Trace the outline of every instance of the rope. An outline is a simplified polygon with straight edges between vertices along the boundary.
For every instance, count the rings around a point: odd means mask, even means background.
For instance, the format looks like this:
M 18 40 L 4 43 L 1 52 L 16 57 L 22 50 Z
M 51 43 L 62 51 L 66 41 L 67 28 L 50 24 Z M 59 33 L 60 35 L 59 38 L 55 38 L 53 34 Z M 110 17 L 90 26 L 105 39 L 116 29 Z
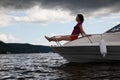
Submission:
M 93 43 L 92 40 L 88 37 L 87 37 L 91 44 Z

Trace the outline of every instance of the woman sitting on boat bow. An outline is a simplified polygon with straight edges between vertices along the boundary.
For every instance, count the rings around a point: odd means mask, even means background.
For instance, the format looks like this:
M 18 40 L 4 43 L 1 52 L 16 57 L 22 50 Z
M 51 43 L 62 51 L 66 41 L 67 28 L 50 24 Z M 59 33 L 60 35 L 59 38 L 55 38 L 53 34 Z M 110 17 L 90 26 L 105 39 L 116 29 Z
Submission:
M 45 37 L 49 42 L 52 41 L 60 41 L 64 40 L 67 41 L 71 41 L 79 38 L 78 37 L 81 33 L 82 37 L 87 36 L 89 36 L 85 34 L 87 33 L 84 32 L 82 24 L 83 24 L 84 20 L 84 16 L 82 14 L 78 14 L 76 18 L 77 23 L 74 28 L 74 30 L 73 30 L 71 35 L 67 35 L 58 37 L 57 36 L 49 37 L 45 36 Z

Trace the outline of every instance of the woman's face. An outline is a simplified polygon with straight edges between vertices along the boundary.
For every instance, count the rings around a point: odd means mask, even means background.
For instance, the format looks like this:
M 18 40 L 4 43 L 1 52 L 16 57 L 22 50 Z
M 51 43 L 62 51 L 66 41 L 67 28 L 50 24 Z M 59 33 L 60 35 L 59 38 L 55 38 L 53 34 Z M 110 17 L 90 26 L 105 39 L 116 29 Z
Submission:
M 77 16 L 76 15 L 76 20 L 77 22 L 80 21 L 79 17 Z

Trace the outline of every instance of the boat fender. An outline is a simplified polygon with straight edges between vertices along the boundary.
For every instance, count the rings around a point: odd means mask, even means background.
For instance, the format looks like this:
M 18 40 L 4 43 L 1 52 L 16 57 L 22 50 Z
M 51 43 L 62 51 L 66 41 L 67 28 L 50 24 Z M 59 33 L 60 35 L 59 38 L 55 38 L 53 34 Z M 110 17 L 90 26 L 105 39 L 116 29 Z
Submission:
M 105 57 L 107 53 L 107 49 L 106 44 L 104 39 L 101 39 L 100 43 L 99 47 L 100 45 L 100 52 L 103 56 L 104 57 Z

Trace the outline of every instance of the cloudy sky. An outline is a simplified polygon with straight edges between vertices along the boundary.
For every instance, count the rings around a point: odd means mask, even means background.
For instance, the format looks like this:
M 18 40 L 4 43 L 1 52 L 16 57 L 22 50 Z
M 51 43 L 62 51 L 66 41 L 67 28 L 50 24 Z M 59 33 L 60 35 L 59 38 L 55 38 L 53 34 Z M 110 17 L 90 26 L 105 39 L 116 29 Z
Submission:
M 8 43 L 8 42 L 11 43 L 17 42 L 22 43 L 30 43 L 34 44 L 47 45 L 53 44 L 55 43 L 50 43 L 46 40 L 44 39 L 44 35 L 52 36 L 53 35 L 67 35 L 71 34 L 72 31 L 74 26 L 76 23 L 75 19 L 76 15 L 80 13 L 84 15 L 85 17 L 85 21 L 83 25 L 84 27 L 85 32 L 89 34 L 102 33 L 120 23 L 120 11 L 119 7 L 120 3 L 120 0 L 0 0 L 0 40 L 1 40 Z

